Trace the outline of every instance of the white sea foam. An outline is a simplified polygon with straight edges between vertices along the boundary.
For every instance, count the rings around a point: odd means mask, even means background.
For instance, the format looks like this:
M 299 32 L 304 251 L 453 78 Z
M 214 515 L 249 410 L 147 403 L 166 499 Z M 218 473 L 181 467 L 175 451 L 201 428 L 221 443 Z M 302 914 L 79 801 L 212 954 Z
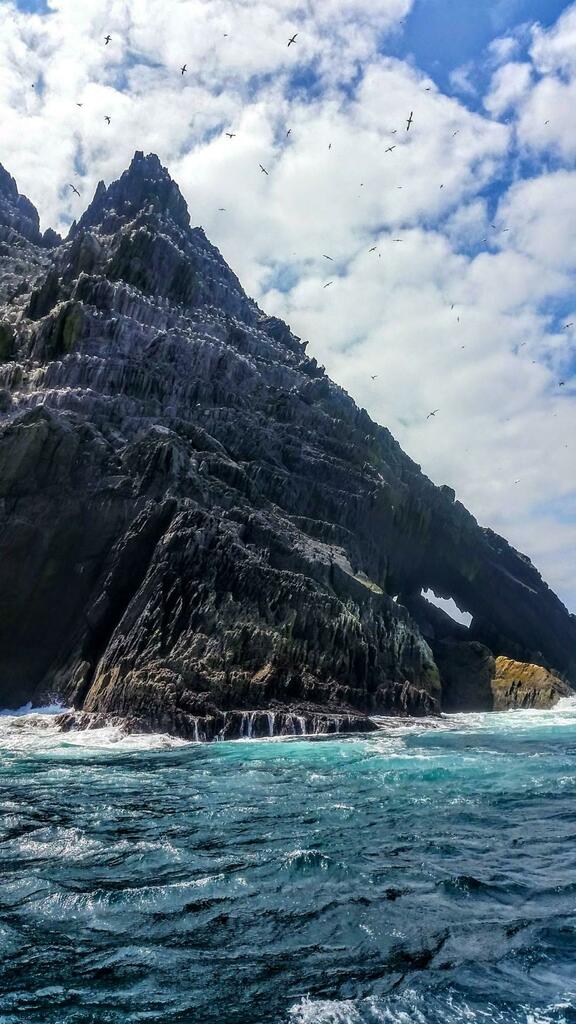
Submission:
M 8 752 L 72 754 L 79 751 L 134 750 L 157 750 L 186 745 L 186 741 L 163 734 L 125 734 L 119 725 L 90 730 L 63 732 L 55 722 L 55 716 L 68 710 L 62 706 L 56 704 L 36 709 L 29 704 L 17 710 L 5 710 L 0 712 L 0 749 Z

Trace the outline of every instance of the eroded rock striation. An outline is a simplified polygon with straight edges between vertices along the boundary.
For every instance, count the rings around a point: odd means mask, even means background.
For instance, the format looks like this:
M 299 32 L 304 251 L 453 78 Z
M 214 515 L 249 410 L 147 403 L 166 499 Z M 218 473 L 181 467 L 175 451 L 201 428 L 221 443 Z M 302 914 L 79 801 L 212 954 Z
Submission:
M 550 667 L 576 680 L 576 623 L 526 558 L 476 522 L 448 488 L 435 488 L 392 438 L 331 381 L 285 324 L 259 310 L 200 228 L 192 228 L 184 198 L 156 157 L 138 153 L 118 182 L 99 186 L 91 204 L 63 242 L 52 232 L 40 234 L 37 211 L 0 168 L 0 704 L 11 706 L 56 695 L 79 710 L 66 727 L 114 716 L 144 727 L 200 738 L 370 728 L 370 714 L 434 714 L 443 704 L 439 646 L 447 640 L 484 645 L 490 652 Z M 453 599 L 474 618 L 464 636 L 419 595 L 427 588 Z

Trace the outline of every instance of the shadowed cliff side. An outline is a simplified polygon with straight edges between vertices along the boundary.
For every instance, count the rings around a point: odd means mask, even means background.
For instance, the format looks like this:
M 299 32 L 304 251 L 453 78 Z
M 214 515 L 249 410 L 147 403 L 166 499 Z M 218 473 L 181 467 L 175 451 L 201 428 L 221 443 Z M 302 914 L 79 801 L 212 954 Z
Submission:
M 98 186 L 93 202 L 63 243 L 53 233 L 40 236 L 36 211 L 2 169 L 0 180 L 0 702 L 12 706 L 53 693 L 94 715 L 121 715 L 143 725 L 189 735 L 244 735 L 253 710 L 252 728 L 266 732 L 272 716 L 295 715 L 319 730 L 368 727 L 369 714 L 430 714 L 441 707 L 441 681 L 432 651 L 440 635 L 434 613 L 419 596 L 424 588 L 452 598 L 474 618 L 465 640 L 486 645 L 491 653 L 548 666 L 576 680 L 576 623 L 525 557 L 478 524 L 447 488 L 436 488 L 378 425 L 327 377 L 284 323 L 261 312 L 199 228 L 191 228 L 185 201 L 157 158 L 138 153 L 118 183 Z

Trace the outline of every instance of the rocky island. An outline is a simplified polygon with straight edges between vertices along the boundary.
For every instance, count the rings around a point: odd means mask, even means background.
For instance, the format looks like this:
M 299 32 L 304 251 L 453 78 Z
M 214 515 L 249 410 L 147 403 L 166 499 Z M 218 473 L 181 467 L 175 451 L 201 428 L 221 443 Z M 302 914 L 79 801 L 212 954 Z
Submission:
M 285 323 L 260 311 L 200 228 L 192 228 L 185 200 L 156 156 L 136 153 L 129 169 L 109 187 L 100 182 L 91 204 L 63 241 L 51 230 L 41 235 L 37 210 L 0 166 L 0 706 L 11 707 L 55 697 L 76 710 L 62 717 L 63 729 L 121 720 L 126 728 L 162 731 L 195 739 L 371 729 L 373 716 L 551 705 L 576 682 L 576 622 L 528 560 L 500 537 L 480 526 L 448 487 L 435 487 L 392 437 L 331 380 Z M 421 595 L 428 590 L 453 600 L 473 617 L 470 627 L 460 625 Z

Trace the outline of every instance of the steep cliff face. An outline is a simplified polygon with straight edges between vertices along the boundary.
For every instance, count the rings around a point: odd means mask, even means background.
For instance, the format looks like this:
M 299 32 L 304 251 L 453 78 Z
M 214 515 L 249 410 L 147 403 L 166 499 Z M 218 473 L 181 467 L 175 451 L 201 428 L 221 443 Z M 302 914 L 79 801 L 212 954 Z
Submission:
M 138 154 L 120 180 L 107 188 L 100 183 L 93 201 L 65 242 L 39 231 L 36 211 L 2 169 L 0 176 L 0 703 L 13 705 L 54 693 L 86 712 L 119 715 L 185 735 L 246 732 L 248 720 L 261 731 L 293 714 L 319 730 L 363 726 L 369 713 L 431 714 L 441 706 L 441 682 L 430 645 L 440 638 L 434 611 L 419 598 L 423 587 L 452 598 L 474 616 L 468 640 L 483 642 L 495 653 L 549 665 L 576 678 L 576 623 L 526 558 L 477 523 L 447 488 L 435 488 L 391 437 L 328 378 L 285 324 L 260 312 L 200 228 L 191 228 L 185 201 L 156 157 Z

